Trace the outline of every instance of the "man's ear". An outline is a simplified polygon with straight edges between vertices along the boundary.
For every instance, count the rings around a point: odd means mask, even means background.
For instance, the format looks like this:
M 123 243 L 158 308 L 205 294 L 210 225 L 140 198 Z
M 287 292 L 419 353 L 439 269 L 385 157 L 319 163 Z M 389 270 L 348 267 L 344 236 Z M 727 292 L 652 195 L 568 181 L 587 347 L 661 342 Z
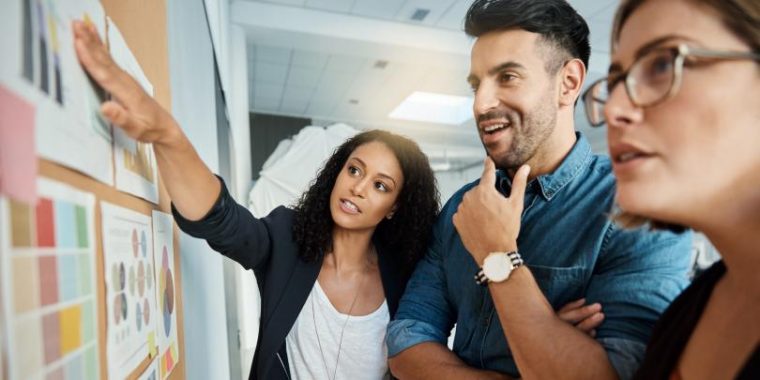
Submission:
M 580 59 L 575 58 L 570 60 L 561 68 L 560 73 L 559 98 L 559 103 L 560 107 L 567 106 L 573 107 L 581 92 L 586 75 L 586 67 Z

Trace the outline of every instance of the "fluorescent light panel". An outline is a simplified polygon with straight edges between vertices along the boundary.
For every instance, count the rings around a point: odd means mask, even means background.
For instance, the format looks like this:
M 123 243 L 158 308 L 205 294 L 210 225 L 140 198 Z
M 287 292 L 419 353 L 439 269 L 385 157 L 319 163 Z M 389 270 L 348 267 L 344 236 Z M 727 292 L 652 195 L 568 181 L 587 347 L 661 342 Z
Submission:
M 469 97 L 457 96 L 417 91 L 410 95 L 389 114 L 389 118 L 396 119 L 454 125 L 459 125 L 472 118 L 472 107 L 473 99 Z

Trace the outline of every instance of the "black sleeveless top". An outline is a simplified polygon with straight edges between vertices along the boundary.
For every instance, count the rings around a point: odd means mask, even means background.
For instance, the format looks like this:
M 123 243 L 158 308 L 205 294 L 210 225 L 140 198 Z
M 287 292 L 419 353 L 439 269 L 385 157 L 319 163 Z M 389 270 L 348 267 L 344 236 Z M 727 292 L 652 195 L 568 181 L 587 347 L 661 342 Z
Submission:
M 723 262 L 719 261 L 712 266 L 692 283 L 671 305 L 663 314 L 654 329 L 648 345 L 644 360 L 634 379 L 668 379 L 672 374 L 687 343 L 701 316 L 715 286 L 725 273 L 726 268 Z M 749 379 L 756 380 L 760 379 L 760 343 L 735 379 Z

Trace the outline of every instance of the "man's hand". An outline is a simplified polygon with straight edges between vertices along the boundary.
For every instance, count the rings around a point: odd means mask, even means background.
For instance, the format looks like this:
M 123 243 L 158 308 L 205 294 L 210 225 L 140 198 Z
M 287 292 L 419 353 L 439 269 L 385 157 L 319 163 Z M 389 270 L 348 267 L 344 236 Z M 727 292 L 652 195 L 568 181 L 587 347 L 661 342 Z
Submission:
M 557 311 L 558 317 L 562 320 L 569 323 L 594 338 L 596 334 L 596 328 L 604 321 L 604 315 L 601 311 L 601 304 L 597 303 L 585 305 L 586 300 L 582 298 L 567 304 Z
M 465 194 L 462 201 L 453 217 L 453 223 L 465 247 L 473 257 L 480 267 L 488 253 L 498 251 L 511 251 L 517 248 L 516 240 L 519 234 L 526 185 L 530 167 L 524 164 L 515 174 L 512 183 L 512 189 L 509 197 L 505 197 L 495 189 L 496 176 L 494 163 L 490 157 L 486 157 L 484 164 L 484 170 L 479 184 Z
M 76 20 L 73 24 L 75 50 L 82 66 L 97 83 L 113 96 L 113 100 L 105 101 L 101 106 L 100 111 L 110 122 L 124 130 L 128 136 L 140 141 L 150 143 L 169 143 L 179 128 L 169 113 L 162 108 L 152 97 L 147 94 L 135 80 L 115 63 L 103 42 L 100 38 L 93 24 Z

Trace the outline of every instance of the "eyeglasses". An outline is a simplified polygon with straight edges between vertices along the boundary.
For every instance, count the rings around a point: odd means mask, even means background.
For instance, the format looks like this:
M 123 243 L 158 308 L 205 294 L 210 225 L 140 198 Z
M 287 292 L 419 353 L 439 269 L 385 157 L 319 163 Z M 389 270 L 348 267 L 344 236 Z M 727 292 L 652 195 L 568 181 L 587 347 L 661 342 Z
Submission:
M 628 97 L 635 106 L 642 107 L 649 107 L 660 103 L 674 96 L 679 90 L 682 80 L 684 63 L 688 67 L 698 62 L 687 58 L 692 57 L 709 59 L 698 63 L 706 63 L 722 60 L 760 60 L 760 54 L 749 52 L 736 52 L 708 50 L 690 47 L 684 43 L 673 47 L 656 49 L 639 57 L 626 72 L 609 76 L 598 80 L 592 83 L 582 96 L 584 102 L 586 115 L 591 125 L 597 127 L 605 124 L 604 107 L 609 98 L 609 93 L 623 80 Z

